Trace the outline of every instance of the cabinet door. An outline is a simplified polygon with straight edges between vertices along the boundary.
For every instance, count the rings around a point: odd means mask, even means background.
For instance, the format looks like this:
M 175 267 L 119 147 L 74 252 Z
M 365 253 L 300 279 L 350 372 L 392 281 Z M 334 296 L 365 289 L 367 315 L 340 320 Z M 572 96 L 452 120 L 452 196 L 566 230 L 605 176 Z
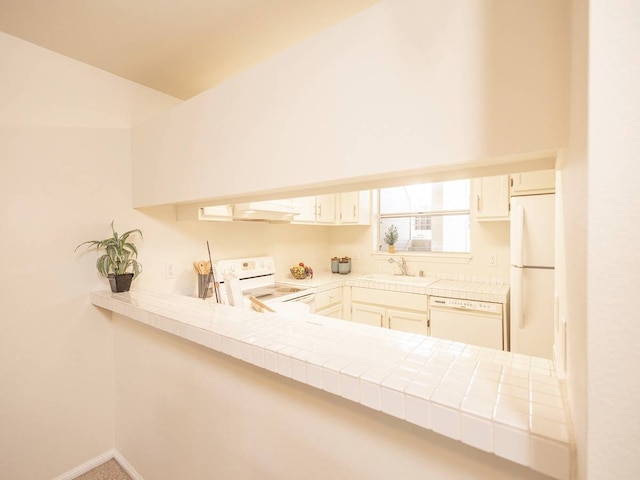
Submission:
M 475 199 L 475 217 L 477 221 L 498 220 L 509 220 L 509 175 L 501 175 L 474 179 Z
M 555 170 L 543 170 L 541 171 L 528 172 L 511 175 L 511 195 L 526 195 L 530 194 L 555 193 Z
M 357 322 L 375 326 L 382 327 L 385 314 L 385 309 L 381 307 L 352 303 L 351 308 L 351 320 Z
M 335 223 L 336 219 L 335 202 L 335 194 L 328 194 L 326 195 L 321 195 L 316 197 L 316 204 L 317 208 L 316 221 L 319 223 Z
M 316 196 L 311 196 L 309 197 L 302 197 L 294 198 L 293 201 L 300 209 L 301 213 L 293 218 L 292 223 L 316 223 Z
M 340 212 L 339 219 L 341 223 L 359 223 L 359 198 L 360 196 L 359 192 L 348 192 L 346 193 L 341 193 L 339 197 L 340 205 Z
M 316 314 L 334 318 L 338 319 L 342 319 L 342 305 L 338 304 L 316 311 Z
M 414 312 L 392 309 L 388 309 L 386 313 L 388 325 L 390 329 L 398 330 L 426 335 L 428 334 L 427 319 L 427 313 Z

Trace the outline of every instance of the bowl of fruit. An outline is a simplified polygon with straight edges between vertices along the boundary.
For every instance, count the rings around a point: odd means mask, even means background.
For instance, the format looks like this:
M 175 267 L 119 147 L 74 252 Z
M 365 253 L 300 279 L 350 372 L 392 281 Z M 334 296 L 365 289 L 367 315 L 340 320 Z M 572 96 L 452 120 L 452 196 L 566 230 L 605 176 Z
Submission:
M 302 280 L 308 278 L 313 278 L 313 271 L 311 267 L 307 266 L 302 262 L 290 268 L 291 275 L 296 279 Z

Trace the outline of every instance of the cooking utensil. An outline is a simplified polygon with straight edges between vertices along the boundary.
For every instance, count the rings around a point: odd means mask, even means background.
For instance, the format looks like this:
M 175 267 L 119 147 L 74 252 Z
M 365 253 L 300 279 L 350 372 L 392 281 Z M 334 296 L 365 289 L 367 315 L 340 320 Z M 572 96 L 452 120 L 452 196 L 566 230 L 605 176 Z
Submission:
M 215 277 L 214 271 L 213 271 L 210 248 L 208 240 L 207 241 L 207 247 L 209 258 L 208 267 L 207 273 L 210 273 L 214 284 L 214 290 L 216 298 L 216 303 L 221 303 L 221 300 L 219 283 Z
M 259 312 L 267 311 L 270 312 L 275 312 L 275 310 L 253 296 L 250 296 L 250 300 L 254 309 Z

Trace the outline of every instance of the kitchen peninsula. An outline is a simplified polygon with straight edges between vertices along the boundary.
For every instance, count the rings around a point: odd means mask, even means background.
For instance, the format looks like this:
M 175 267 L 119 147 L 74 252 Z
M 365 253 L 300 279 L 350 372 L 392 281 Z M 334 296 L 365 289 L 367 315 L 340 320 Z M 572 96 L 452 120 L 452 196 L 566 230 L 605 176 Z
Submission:
M 280 375 L 272 388 L 293 388 L 285 382 L 290 380 L 333 394 L 349 401 L 405 421 L 558 479 L 570 478 L 571 443 L 560 383 L 553 373 L 550 361 L 408 333 L 385 329 L 314 315 L 299 318 L 235 308 L 185 296 L 139 291 L 118 294 L 102 291 L 91 293 L 92 304 L 112 311 L 114 320 L 132 328 L 130 319 L 162 332 L 157 339 L 160 344 L 168 341 L 163 335 L 175 336 L 205 348 L 198 355 L 223 355 Z M 166 411 L 166 415 L 178 415 L 179 412 Z

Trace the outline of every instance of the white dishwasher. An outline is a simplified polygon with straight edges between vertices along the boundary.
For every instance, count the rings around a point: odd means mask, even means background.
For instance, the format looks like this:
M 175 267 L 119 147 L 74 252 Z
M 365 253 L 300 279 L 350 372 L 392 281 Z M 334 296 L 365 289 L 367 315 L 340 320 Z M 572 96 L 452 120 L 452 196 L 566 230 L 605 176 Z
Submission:
M 503 321 L 503 305 L 499 303 L 477 301 L 443 297 L 431 296 L 429 300 L 429 313 L 430 335 L 436 337 L 501 350 L 505 350 L 507 346 L 504 336 Z

